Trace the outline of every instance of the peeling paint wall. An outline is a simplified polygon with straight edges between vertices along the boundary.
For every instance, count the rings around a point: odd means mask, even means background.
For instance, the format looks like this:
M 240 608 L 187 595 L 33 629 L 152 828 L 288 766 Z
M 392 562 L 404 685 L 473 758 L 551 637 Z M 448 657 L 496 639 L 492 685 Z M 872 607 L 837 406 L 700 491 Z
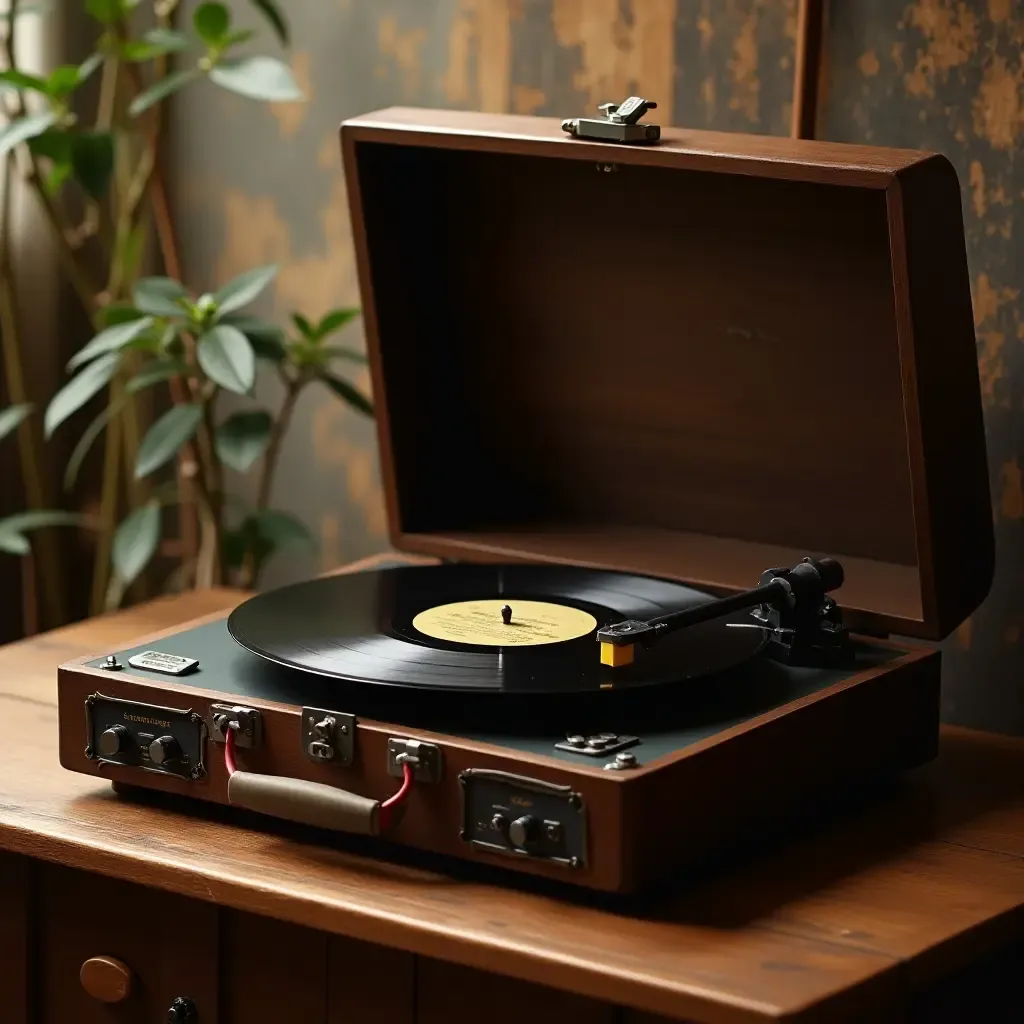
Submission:
M 177 104 L 174 126 L 179 215 L 187 268 L 195 285 L 207 288 L 261 261 L 280 261 L 283 271 L 262 312 L 282 317 L 294 307 L 311 316 L 358 299 L 336 135 L 337 123 L 346 116 L 394 103 L 566 116 L 637 90 L 658 100 L 662 123 L 785 135 L 789 121 L 798 0 L 322 0 L 289 4 L 294 36 L 293 69 L 310 96 L 309 104 L 263 107 L 212 89 L 193 88 Z M 826 82 L 819 132 L 825 138 L 937 149 L 952 157 L 963 186 L 998 535 L 999 574 L 990 600 L 947 646 L 946 715 L 950 720 L 1024 733 L 1024 606 L 1020 583 L 1024 513 L 1021 470 L 1024 319 L 1021 314 L 1017 212 L 1024 201 L 1024 172 L 1017 158 L 1024 131 L 1023 5 L 1006 0 L 832 1 L 826 49 Z M 267 583 L 296 579 L 383 546 L 385 530 L 372 428 L 324 394 L 310 395 L 296 417 L 278 479 L 276 502 L 302 516 L 321 538 L 321 556 L 276 564 Z M 272 383 L 261 398 L 275 401 Z
M 984 728 L 1024 733 L 1024 497 L 1020 456 L 1024 448 L 1024 305 L 1020 294 L 1024 267 L 1024 73 L 1024 5 L 1010 0 L 919 0 L 910 4 L 879 0 L 860 0 L 859 4 L 832 2 L 828 36 L 826 94 L 819 134 L 826 138 L 941 151 L 953 161 L 961 181 L 989 452 L 997 543 L 997 573 L 990 597 L 975 616 L 945 646 L 944 711 L 945 719 Z

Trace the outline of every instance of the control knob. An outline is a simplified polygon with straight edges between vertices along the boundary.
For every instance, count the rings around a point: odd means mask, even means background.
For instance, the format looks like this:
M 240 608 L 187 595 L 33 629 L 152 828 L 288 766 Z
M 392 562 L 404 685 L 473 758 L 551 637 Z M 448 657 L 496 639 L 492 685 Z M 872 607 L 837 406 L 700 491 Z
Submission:
M 151 742 L 148 749 L 150 758 L 153 763 L 161 765 L 178 760 L 181 756 L 181 749 L 177 740 L 172 735 L 165 735 L 157 738 Z
M 198 1010 L 193 1000 L 187 997 L 176 997 L 169 1008 L 166 1017 L 167 1024 L 198 1024 L 199 1018 Z
M 526 848 L 537 836 L 539 825 L 538 819 L 530 815 L 525 815 L 516 819 L 509 825 L 508 836 L 511 843 L 518 848 Z
M 100 754 L 105 757 L 112 757 L 129 749 L 132 743 L 131 733 L 124 725 L 114 725 L 103 732 L 99 737 L 98 746 Z

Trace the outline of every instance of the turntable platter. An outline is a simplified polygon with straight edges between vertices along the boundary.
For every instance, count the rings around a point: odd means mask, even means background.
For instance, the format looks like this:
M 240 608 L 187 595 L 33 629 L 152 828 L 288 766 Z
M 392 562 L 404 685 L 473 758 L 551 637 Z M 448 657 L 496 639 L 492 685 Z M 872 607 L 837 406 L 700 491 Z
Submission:
M 763 630 L 729 628 L 729 622 L 751 622 L 747 613 L 685 629 L 642 652 L 634 664 L 613 669 L 600 664 L 596 630 L 625 619 L 645 619 L 708 602 L 711 596 L 676 583 L 622 573 L 563 566 L 460 564 L 404 567 L 321 578 L 256 595 L 237 608 L 228 619 L 228 629 L 238 645 L 267 660 L 293 669 L 350 682 L 455 692 L 561 694 L 626 689 L 686 681 L 728 670 L 757 654 L 765 644 Z

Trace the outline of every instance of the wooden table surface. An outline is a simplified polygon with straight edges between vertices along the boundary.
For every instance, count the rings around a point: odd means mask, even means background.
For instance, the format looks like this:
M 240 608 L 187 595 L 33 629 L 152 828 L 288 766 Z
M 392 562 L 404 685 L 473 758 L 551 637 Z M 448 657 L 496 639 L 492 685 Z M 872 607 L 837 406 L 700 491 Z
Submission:
M 239 593 L 219 590 L 166 599 L 0 648 L 0 848 L 361 939 L 586 995 L 640 1011 L 704 1022 L 760 1021 L 770 1019 L 878 1019 L 881 1007 L 896 1005 L 910 992 L 1024 935 L 1024 741 L 947 728 L 939 759 L 889 790 L 780 842 L 628 905 L 606 906 L 583 894 L 570 897 L 450 866 L 371 859 L 344 840 L 325 845 L 308 832 L 205 807 L 123 800 L 94 779 L 66 772 L 57 765 L 55 668 L 70 658 L 125 647 L 130 640 L 238 603 Z M 623 1019 L 638 1023 L 645 1015 L 627 1011 Z

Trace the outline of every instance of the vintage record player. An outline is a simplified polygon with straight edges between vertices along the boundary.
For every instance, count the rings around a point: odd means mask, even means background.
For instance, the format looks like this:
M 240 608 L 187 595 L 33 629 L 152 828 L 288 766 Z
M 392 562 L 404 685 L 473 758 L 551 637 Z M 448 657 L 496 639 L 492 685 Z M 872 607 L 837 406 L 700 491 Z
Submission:
M 154 789 L 609 891 L 633 891 L 856 786 L 927 761 L 937 745 L 941 640 L 986 596 L 993 570 L 992 519 L 959 186 L 951 164 L 940 155 L 665 128 L 658 143 L 635 147 L 568 134 L 557 119 L 393 109 L 347 121 L 341 135 L 375 396 L 387 511 L 396 565 L 257 594 L 232 613 L 59 669 L 60 763 L 117 785 Z

